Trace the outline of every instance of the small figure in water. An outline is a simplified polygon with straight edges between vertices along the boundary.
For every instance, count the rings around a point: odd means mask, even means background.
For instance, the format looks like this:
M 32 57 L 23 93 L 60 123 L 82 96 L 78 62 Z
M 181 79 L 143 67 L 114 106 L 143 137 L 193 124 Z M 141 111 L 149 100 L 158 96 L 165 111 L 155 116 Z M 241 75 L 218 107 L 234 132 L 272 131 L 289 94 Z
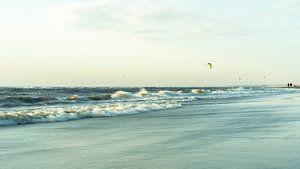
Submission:
M 294 84 L 290 83 L 290 87 L 293 87 L 293 85 Z
M 290 87 L 290 83 L 288 83 L 287 85 L 288 89 Z

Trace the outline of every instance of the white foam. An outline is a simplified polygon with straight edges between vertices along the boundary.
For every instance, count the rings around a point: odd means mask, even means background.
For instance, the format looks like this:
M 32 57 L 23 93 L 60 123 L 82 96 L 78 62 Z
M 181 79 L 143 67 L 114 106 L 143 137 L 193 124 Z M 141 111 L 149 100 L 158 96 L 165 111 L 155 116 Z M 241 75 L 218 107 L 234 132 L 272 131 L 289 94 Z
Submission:
M 71 96 L 70 96 L 66 99 L 69 100 L 78 100 L 79 98 L 79 96 L 77 95 L 73 95 Z
M 166 90 L 162 90 L 160 91 L 159 91 L 155 94 L 157 95 L 172 96 L 176 96 L 182 94 L 179 92 Z
M 127 98 L 132 96 L 132 93 L 123 91 L 118 91 L 114 93 L 110 96 L 113 98 Z
M 191 93 L 196 94 L 200 94 L 204 93 L 204 90 L 200 89 L 193 89 L 192 88 Z
M 149 92 L 144 88 L 142 89 L 137 93 L 135 95 L 140 97 L 144 97 L 145 96 L 150 95 L 150 92 Z
M 0 115 L 0 126 L 14 125 L 19 124 L 37 123 L 48 122 L 60 122 L 85 118 L 100 117 L 104 117 L 124 115 L 132 114 L 151 111 L 155 110 L 159 110 L 171 108 L 175 108 L 181 106 L 181 104 L 174 102 L 168 102 L 164 102 L 156 103 L 114 103 L 97 105 L 83 106 L 78 106 L 55 108 L 29 110 L 10 112 L 2 112 Z

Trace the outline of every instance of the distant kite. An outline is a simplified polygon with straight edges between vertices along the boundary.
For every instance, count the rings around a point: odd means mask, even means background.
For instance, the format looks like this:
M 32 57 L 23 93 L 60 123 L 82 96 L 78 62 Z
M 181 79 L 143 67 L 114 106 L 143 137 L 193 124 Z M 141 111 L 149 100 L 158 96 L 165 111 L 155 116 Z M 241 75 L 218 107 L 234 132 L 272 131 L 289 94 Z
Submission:
M 212 63 L 207 63 L 207 64 L 209 67 L 209 69 L 212 69 L 213 67 Z
M 261 77 L 263 77 L 265 80 L 266 76 L 265 75 Z

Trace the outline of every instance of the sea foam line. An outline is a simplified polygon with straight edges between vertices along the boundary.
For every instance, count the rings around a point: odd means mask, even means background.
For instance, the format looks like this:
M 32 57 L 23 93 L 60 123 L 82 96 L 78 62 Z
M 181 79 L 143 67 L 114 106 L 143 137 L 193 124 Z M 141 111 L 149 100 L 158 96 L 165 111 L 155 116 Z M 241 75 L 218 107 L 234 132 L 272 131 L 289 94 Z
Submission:
M 85 118 L 104 117 L 116 116 L 132 114 L 157 110 L 161 110 L 165 109 L 176 108 L 181 106 L 181 104 L 173 102 L 163 102 L 161 103 L 126 103 L 104 104 L 100 105 L 80 106 L 75 106 L 69 107 L 41 109 L 31 110 L 27 110 L 11 112 L 4 112 L 0 113 L 0 126 L 14 125 L 35 123 L 56 122 L 61 122 L 65 121 L 76 120 Z

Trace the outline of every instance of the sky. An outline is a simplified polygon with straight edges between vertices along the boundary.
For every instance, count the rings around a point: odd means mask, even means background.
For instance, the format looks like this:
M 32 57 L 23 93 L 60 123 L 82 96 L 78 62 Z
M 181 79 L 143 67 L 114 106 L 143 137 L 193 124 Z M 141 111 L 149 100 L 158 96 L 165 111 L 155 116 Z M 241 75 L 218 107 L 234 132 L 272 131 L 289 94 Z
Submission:
M 0 86 L 207 86 L 242 85 L 300 83 L 300 56 L 300 0 L 152 0 L 25 0 L 0 0 Z M 209 69 L 207 64 L 213 62 L 213 69 Z

